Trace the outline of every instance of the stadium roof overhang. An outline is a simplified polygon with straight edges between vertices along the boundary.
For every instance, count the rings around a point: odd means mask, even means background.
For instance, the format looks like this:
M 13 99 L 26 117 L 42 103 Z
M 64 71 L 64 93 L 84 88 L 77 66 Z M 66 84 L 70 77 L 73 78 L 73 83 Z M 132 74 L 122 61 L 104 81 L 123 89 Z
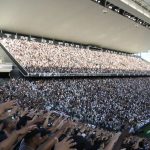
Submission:
M 147 11 L 150 12 L 150 0 L 131 0 L 140 6 Z
M 150 50 L 150 29 L 144 27 L 140 25 L 136 27 L 136 23 L 110 10 L 109 9 L 107 13 L 103 13 L 104 7 L 98 5 L 90 0 L 12 0 L 0 0 L 0 29 L 8 31 L 45 37 L 49 38 L 75 42 L 92 45 L 96 45 L 102 47 L 133 53 Z M 118 5 L 124 8 L 124 10 L 134 13 L 137 17 L 144 18 L 144 20 L 150 23 L 150 19 L 118 0 L 112 0 Z

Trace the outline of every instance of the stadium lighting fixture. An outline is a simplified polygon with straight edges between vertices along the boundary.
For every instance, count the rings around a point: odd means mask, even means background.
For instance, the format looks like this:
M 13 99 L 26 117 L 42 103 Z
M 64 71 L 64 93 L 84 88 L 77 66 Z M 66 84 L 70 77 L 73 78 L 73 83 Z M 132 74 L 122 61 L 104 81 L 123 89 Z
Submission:
M 112 9 L 112 6 L 108 6 L 109 9 Z
M 115 9 L 115 11 L 119 13 L 119 9 Z
M 95 2 L 100 3 L 102 1 L 98 0 L 95 0 Z
M 133 17 L 131 19 L 134 21 L 137 19 Z
M 99 4 L 101 1 L 98 1 Z

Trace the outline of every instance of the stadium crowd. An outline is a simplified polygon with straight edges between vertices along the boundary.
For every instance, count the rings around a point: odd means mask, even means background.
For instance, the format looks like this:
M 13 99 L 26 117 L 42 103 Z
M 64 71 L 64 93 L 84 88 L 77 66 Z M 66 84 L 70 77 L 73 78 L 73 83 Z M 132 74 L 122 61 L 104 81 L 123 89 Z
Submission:
M 99 148 L 104 149 L 112 142 L 114 147 L 113 141 L 119 136 L 119 140 L 122 136 L 121 137 L 120 133 L 124 133 L 125 126 L 133 130 L 136 125 L 149 119 L 150 115 L 150 111 L 149 94 L 150 87 L 149 82 L 150 82 L 150 78 L 144 78 L 130 79 L 73 79 L 45 80 L 31 81 L 23 79 L 17 79 L 5 80 L 3 85 L 1 87 L 0 96 L 3 103 L 3 100 L 15 99 L 18 105 L 26 111 L 34 112 L 34 115 L 42 114 L 41 120 L 46 117 L 42 113 L 52 112 L 57 116 L 58 114 L 57 120 L 60 116 L 64 116 L 61 118 L 68 118 L 71 120 L 72 124 L 76 123 L 78 124 L 71 132 L 67 132 L 67 134 L 76 133 L 76 136 L 81 136 L 77 138 L 73 136 L 76 142 L 87 140 L 83 145 L 85 146 L 88 145 L 92 146 L 92 142 L 94 148 L 90 147 L 91 149 L 95 150 Z M 142 146 L 148 147 L 146 139 L 142 139 L 137 137 L 128 136 L 122 143 L 122 147 L 126 148 L 137 147 L 137 143 L 141 143 Z M 9 115 L 15 111 L 16 111 L 16 106 L 9 114 Z M 22 141 L 20 147 L 24 146 L 24 141 Z M 5 137 L 4 133 L 2 130 L 2 138 Z M 5 115 L 1 117 L 5 119 Z M 23 119 L 23 123 L 27 119 Z M 1 125 L 3 127 L 3 120 Z M 144 148 L 147 150 L 150 148 Z M 49 125 L 51 126 L 51 121 Z M 78 141 L 78 139 L 83 138 Z
M 38 97 L 33 97 L 36 99 L 29 98 L 29 93 L 25 96 L 24 94 L 16 90 L 17 93 L 20 98 L 16 96 L 14 90 L 19 87 L 22 83 L 27 84 L 27 82 L 22 80 L 18 81 L 13 79 L 11 82 L 17 82 L 16 86 L 12 86 L 13 90 L 10 87 L 10 84 L 5 85 L 1 88 L 0 93 L 1 102 L 0 107 L 0 149 L 5 150 L 58 150 L 103 150 L 101 149 L 108 150 L 133 149 L 134 150 L 149 150 L 150 147 L 148 139 L 144 139 L 139 137 L 133 136 L 128 132 L 128 128 L 126 127 L 120 132 L 113 132 L 107 131 L 101 128 L 88 123 L 81 122 L 77 119 L 67 115 L 65 113 L 56 111 L 47 111 L 40 106 L 36 105 Z M 9 101 L 9 99 L 13 98 L 16 100 L 14 101 Z M 28 94 L 29 101 L 25 98 Z M 21 86 L 22 90 L 21 92 L 26 92 Z M 35 86 L 33 86 L 32 90 L 35 91 Z M 10 92 L 11 93 L 13 97 L 10 97 Z M 24 95 L 24 98 L 20 95 Z M 10 91 L 12 90 L 12 94 Z
M 149 139 L 143 138 L 133 135 L 134 131 L 142 124 L 145 122 L 150 122 L 150 105 L 149 100 L 150 82 L 150 78 L 123 78 L 87 79 L 68 79 L 32 80 L 20 78 L 16 79 L 0 79 L 0 150 L 76 150 L 118 150 L 122 149 L 131 150 L 150 150 L 150 143 Z M 28 72 L 35 73 L 50 73 L 48 72 L 57 73 L 124 73 L 149 72 L 150 66 L 146 62 L 139 58 L 128 55 L 121 55 L 114 53 L 98 51 L 93 51 L 86 49 L 67 47 L 60 45 L 53 45 L 45 43 L 41 43 L 30 41 L 16 39 L 2 38 L 0 41 L 14 57 Z
M 38 107 L 42 109 L 46 108 L 48 110 L 54 110 L 62 112 L 74 118 L 75 117 L 83 122 L 87 122 L 94 125 L 104 127 L 113 130 L 120 131 L 125 122 L 132 125 L 132 127 L 137 124 L 150 118 L 150 104 L 149 102 L 150 78 L 141 78 L 133 79 L 125 78 L 123 79 L 66 79 L 50 80 L 46 80 L 30 81 L 22 79 L 12 79 L 5 83 L 2 88 L 9 92 L 9 94 L 3 95 L 3 99 L 8 99 L 5 96 L 11 96 L 11 99 L 16 99 L 20 100 L 19 104 L 25 107 Z
M 5 38 L 1 38 L 0 41 L 18 62 L 30 73 L 85 73 L 149 73 L 150 67 L 150 65 L 146 62 L 139 58 L 131 55 L 123 55 L 111 52 L 97 51 L 86 49 L 80 48 L 70 47 L 59 45 L 50 44 L 24 40 L 16 39 Z

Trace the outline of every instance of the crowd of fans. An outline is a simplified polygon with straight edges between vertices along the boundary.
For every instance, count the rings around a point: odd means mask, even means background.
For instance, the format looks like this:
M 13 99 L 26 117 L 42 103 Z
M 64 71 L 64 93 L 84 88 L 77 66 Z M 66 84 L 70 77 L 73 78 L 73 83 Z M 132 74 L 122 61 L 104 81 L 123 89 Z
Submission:
M 139 146 L 144 147 L 143 150 L 149 150 L 148 140 L 126 135 L 128 129 L 132 133 L 136 127 L 136 125 L 149 119 L 150 117 L 150 104 L 149 102 L 150 78 L 129 78 L 117 79 L 71 79 L 43 80 L 31 81 L 23 79 L 16 79 L 4 80 L 4 82 L 1 86 L 0 94 L 1 102 L 12 99 L 17 101 L 17 107 L 12 108 L 12 111 L 0 116 L 0 125 L 1 129 L 0 136 L 1 141 L 9 140 L 9 136 L 14 136 L 18 138 L 21 134 L 25 138 L 19 138 L 19 141 L 13 140 L 14 147 L 19 146 L 19 150 L 24 150 L 31 146 L 39 147 L 43 150 L 43 146 L 49 147 L 48 150 L 55 146 L 54 150 L 57 150 L 57 145 L 61 147 L 67 141 L 60 138 L 61 136 L 65 137 L 68 135 L 72 137 L 79 147 L 84 144 L 83 149 L 97 150 L 98 149 L 112 149 L 118 145 L 123 148 L 130 149 L 138 149 Z M 47 119 L 46 131 L 44 130 L 45 135 L 40 137 L 40 141 L 37 140 L 38 136 L 43 133 L 41 122 L 44 123 Z M 55 127 L 53 124 L 58 118 L 60 127 L 59 130 L 51 131 Z M 12 129 L 10 131 L 7 120 L 5 125 L 5 118 L 8 118 L 17 126 L 13 127 L 14 124 L 10 124 Z M 56 131 L 61 132 L 58 137 L 61 142 L 56 142 L 54 134 L 58 135 Z M 71 128 L 69 131 L 64 129 L 68 123 Z M 30 124 L 32 126 L 26 126 L 29 122 L 36 122 L 36 123 Z M 9 131 L 14 133 L 15 134 L 10 134 Z M 26 111 L 27 115 L 23 115 Z M 50 116 L 48 112 L 52 112 Z M 17 131 L 13 131 L 16 127 Z M 13 117 L 9 118 L 10 114 Z M 40 123 L 37 127 L 37 122 Z M 66 148 L 62 149 L 59 150 L 66 150 Z M 2 106 L 0 108 L 6 108 Z M 18 106 L 20 107 L 18 112 Z M 54 142 L 51 142 L 52 138 Z M 52 132 L 47 132 L 47 130 Z M 120 142 L 120 144 L 115 144 Z M 33 148 L 28 148 L 32 150 Z M 70 144 L 70 142 L 66 144 Z M 113 149 L 117 150 L 117 148 Z
M 128 55 L 120 55 L 120 54 L 101 51 L 96 51 L 88 49 L 78 48 L 66 46 L 50 44 L 24 40 L 16 39 L 5 38 L 1 38 L 0 41 L 18 62 L 30 73 L 149 73 L 150 67 L 150 65 L 146 62 L 141 59 L 134 56 Z
M 101 129 L 97 127 L 93 127 L 92 125 L 80 122 L 71 118 L 63 113 L 59 113 L 55 111 L 46 111 L 38 108 L 34 108 L 30 109 L 27 107 L 22 107 L 18 102 L 18 100 L 14 101 L 6 101 L 1 98 L 0 111 L 0 149 L 3 150 L 63 150 L 118 150 L 122 149 L 145 150 L 149 150 L 150 147 L 148 139 L 145 139 L 138 137 L 130 135 L 126 128 L 121 132 L 112 132 Z M 4 90 L 0 90 L 0 94 L 3 94 Z
M 146 122 L 150 122 L 150 105 L 149 101 L 150 93 L 150 78 L 121 78 L 89 79 L 62 79 L 40 80 L 32 80 L 20 78 L 16 79 L 0 79 L 0 150 L 76 150 L 118 150 L 122 149 L 131 150 L 150 150 L 150 140 L 132 135 L 138 126 Z M 41 43 L 17 39 L 1 38 L 0 41 L 18 62 L 30 73 L 148 73 L 150 69 L 150 65 L 141 59 L 130 55 L 121 55 L 114 53 L 98 51 L 93 51 L 89 49 L 78 48 L 62 46 L 63 45 L 54 45 L 46 43 Z
M 150 87 L 150 78 L 137 78 L 133 79 L 126 78 L 122 79 L 68 79 L 46 80 L 30 81 L 22 79 L 12 79 L 7 82 L 1 87 L 10 93 L 2 96 L 7 100 L 7 96 L 11 96 L 13 100 L 14 99 L 20 100 L 20 104 L 24 107 L 32 107 L 37 106 L 42 109 L 53 110 L 60 111 L 65 113 L 73 118 L 75 117 L 82 121 L 82 122 L 86 122 L 109 129 L 113 130 L 120 131 L 124 123 L 127 122 L 133 126 L 150 118 L 150 105 L 149 101 L 150 93 L 149 95 Z

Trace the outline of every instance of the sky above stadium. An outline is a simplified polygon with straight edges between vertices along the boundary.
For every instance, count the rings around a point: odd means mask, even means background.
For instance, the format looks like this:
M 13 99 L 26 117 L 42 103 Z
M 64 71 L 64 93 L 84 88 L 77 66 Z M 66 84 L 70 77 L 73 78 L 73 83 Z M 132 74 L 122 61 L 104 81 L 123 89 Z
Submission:
M 141 57 L 146 60 L 150 62 L 150 50 L 146 53 L 141 53 Z

